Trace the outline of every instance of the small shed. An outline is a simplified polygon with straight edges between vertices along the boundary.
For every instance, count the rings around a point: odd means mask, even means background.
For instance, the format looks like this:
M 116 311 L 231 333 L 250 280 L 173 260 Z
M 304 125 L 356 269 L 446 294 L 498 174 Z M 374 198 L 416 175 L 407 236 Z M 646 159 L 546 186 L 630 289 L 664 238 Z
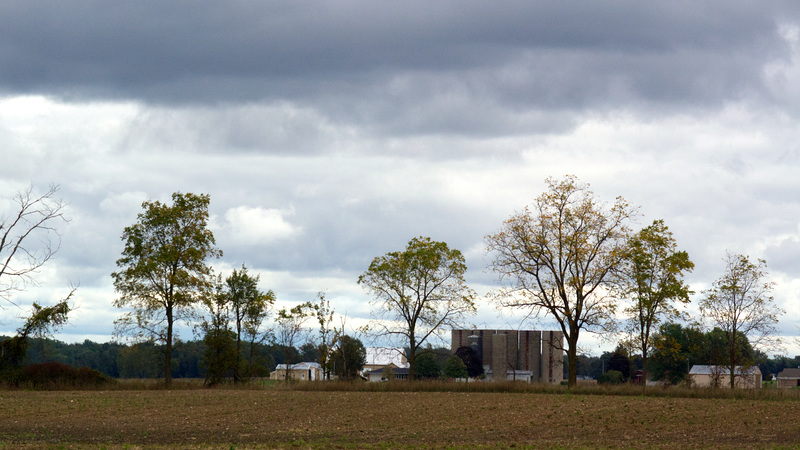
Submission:
M 782 388 L 791 388 L 800 387 L 800 368 L 786 368 L 777 375 L 777 387 Z

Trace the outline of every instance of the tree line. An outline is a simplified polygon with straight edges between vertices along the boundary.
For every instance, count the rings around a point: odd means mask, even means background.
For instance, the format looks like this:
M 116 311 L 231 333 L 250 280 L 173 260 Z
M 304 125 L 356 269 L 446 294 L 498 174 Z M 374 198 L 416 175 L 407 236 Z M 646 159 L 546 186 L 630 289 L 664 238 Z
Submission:
M 639 211 L 619 197 L 609 206 L 573 175 L 561 179 L 547 178 L 548 190 L 522 211 L 516 212 L 485 240 L 490 268 L 498 274 L 501 287 L 489 297 L 499 307 L 547 316 L 558 324 L 566 340 L 568 384 L 576 384 L 579 338 L 584 332 L 625 334 L 624 347 L 641 355 L 643 370 L 647 371 L 663 323 L 686 320 L 681 306 L 689 303 L 693 294 L 683 277 L 695 268 L 687 253 L 678 249 L 674 236 L 662 219 L 635 232 L 630 228 Z M 259 277 L 251 275 L 244 264 L 225 279 L 214 272 L 211 262 L 223 256 L 208 225 L 210 196 L 174 192 L 171 204 L 146 200 L 134 224 L 122 230 L 124 249 L 111 276 L 117 296 L 112 304 L 123 312 L 115 322 L 115 337 L 158 346 L 163 356 L 161 372 L 167 385 L 171 384 L 176 323 L 189 323 L 202 341 L 209 385 L 227 378 L 240 383 L 259 372 L 259 346 L 278 345 L 284 352 L 282 359 L 289 363 L 292 349 L 305 339 L 308 321 L 317 322 L 319 333 L 314 341 L 328 378 L 335 358 L 346 353 L 343 344 L 354 342 L 345 332 L 344 320 L 336 327 L 333 308 L 322 292 L 312 301 L 274 311 L 276 293 L 259 289 Z M 429 237 L 412 238 L 404 249 L 374 258 L 357 282 L 372 296 L 370 333 L 398 343 L 411 365 L 411 379 L 415 378 L 419 350 L 441 329 L 461 324 L 468 315 L 475 314 L 477 294 L 465 283 L 466 262 L 461 252 Z M 728 252 L 723 275 L 700 294 L 699 307 L 704 323 L 724 335 L 725 357 L 718 360 L 728 368 L 733 387 L 735 367 L 754 363 L 751 357 L 739 351 L 744 339 L 757 346 L 769 340 L 783 311 L 774 304 L 765 261 Z M 8 300 L 53 253 L 50 244 L 38 255 L 27 246 L 30 233 L 43 233 L 42 242 L 48 242 L 57 221 L 63 220 L 63 203 L 55 198 L 55 187 L 39 198 L 30 190 L 18 195 L 18 219 L 0 224 L 5 234 L 0 245 L 2 294 Z M 69 308 L 51 316 L 36 304 L 30 320 L 43 319 L 33 329 L 43 336 L 63 323 Z M 6 343 L 0 349 L 4 359 L 23 350 Z M 29 266 L 14 270 L 21 254 L 29 255 Z M 27 331 L 21 329 L 16 342 L 26 342 Z

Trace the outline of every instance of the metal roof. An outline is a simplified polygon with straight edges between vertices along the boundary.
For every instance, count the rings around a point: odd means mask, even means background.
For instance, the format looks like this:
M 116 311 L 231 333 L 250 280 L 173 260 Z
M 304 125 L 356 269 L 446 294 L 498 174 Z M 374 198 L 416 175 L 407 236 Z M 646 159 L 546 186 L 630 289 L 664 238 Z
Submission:
M 707 365 L 693 365 L 689 373 L 691 375 L 716 375 L 729 373 L 729 366 Z M 741 366 L 735 366 L 735 374 L 740 374 L 745 373 L 749 375 L 755 374 L 758 369 L 756 366 L 749 367 Z

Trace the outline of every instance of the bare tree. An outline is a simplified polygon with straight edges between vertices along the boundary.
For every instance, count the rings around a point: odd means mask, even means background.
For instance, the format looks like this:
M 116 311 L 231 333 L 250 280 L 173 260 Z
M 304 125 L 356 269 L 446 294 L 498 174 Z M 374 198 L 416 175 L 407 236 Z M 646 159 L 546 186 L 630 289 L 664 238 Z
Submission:
M 774 283 L 767 281 L 766 261 L 760 259 L 754 264 L 744 255 L 727 253 L 725 260 L 726 268 L 724 275 L 713 283 L 711 288 L 703 292 L 705 296 L 700 303 L 701 314 L 713 325 L 725 333 L 727 354 L 725 359 L 730 378 L 730 387 L 734 389 L 737 366 L 749 366 L 753 363 L 740 351 L 740 340 L 747 338 L 753 346 L 766 344 L 777 331 L 775 326 L 784 311 L 775 305 L 770 293 L 774 287 Z
M 23 290 L 26 286 L 37 283 L 33 275 L 59 250 L 61 239 L 57 226 L 68 221 L 63 214 L 66 206 L 62 200 L 55 198 L 59 186 L 51 185 L 43 195 L 35 194 L 32 186 L 18 193 L 13 200 L 15 204 L 12 213 L 4 213 L 0 218 L 0 299 L 12 305 L 16 305 L 12 298 L 14 292 Z
M 613 274 L 621 261 L 629 233 L 628 223 L 634 212 L 620 196 L 610 208 L 599 202 L 586 184 L 579 183 L 575 176 L 567 176 L 563 180 L 547 179 L 549 190 L 536 199 L 535 204 L 507 220 L 499 232 L 486 237 L 488 251 L 495 254 L 490 266 L 501 278 L 510 280 L 511 285 L 500 291 L 498 298 L 500 307 L 519 308 L 535 314 L 542 312 L 553 317 L 561 327 L 567 342 L 569 385 L 574 386 L 577 381 L 577 345 L 581 330 L 602 332 L 612 329 L 617 300 L 611 295 Z

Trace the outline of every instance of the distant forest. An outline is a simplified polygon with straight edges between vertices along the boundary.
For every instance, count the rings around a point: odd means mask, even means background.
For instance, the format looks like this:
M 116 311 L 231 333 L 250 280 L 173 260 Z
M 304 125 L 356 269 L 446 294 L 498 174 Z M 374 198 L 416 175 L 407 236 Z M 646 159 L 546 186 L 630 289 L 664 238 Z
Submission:
M 31 364 L 53 361 L 76 367 L 88 367 L 115 378 L 163 378 L 163 352 L 161 346 L 146 343 L 133 345 L 112 342 L 98 343 L 89 340 L 72 344 L 50 339 L 31 339 L 26 361 Z M 641 368 L 641 357 L 628 358 L 618 349 L 612 352 L 605 352 L 600 356 L 578 355 L 578 377 L 585 379 L 597 379 L 610 370 L 617 370 L 630 377 Z M 203 361 L 204 345 L 202 341 L 181 341 L 173 350 L 173 376 L 177 378 L 205 378 L 206 372 Z M 800 367 L 800 356 L 768 358 L 763 354 L 756 354 L 757 363 L 766 381 L 786 367 Z M 284 361 L 284 347 L 277 344 L 259 345 L 256 353 L 270 372 Z M 319 351 L 315 345 L 308 343 L 290 350 L 291 361 L 319 361 Z M 450 352 L 450 348 L 440 347 L 429 348 L 424 351 L 433 352 L 439 365 L 443 367 Z M 249 347 L 245 347 L 244 355 L 250 355 Z M 10 336 L 0 336 L 0 341 L 7 340 Z M 269 376 L 267 370 L 261 376 Z M 567 367 L 565 354 L 565 377 Z

